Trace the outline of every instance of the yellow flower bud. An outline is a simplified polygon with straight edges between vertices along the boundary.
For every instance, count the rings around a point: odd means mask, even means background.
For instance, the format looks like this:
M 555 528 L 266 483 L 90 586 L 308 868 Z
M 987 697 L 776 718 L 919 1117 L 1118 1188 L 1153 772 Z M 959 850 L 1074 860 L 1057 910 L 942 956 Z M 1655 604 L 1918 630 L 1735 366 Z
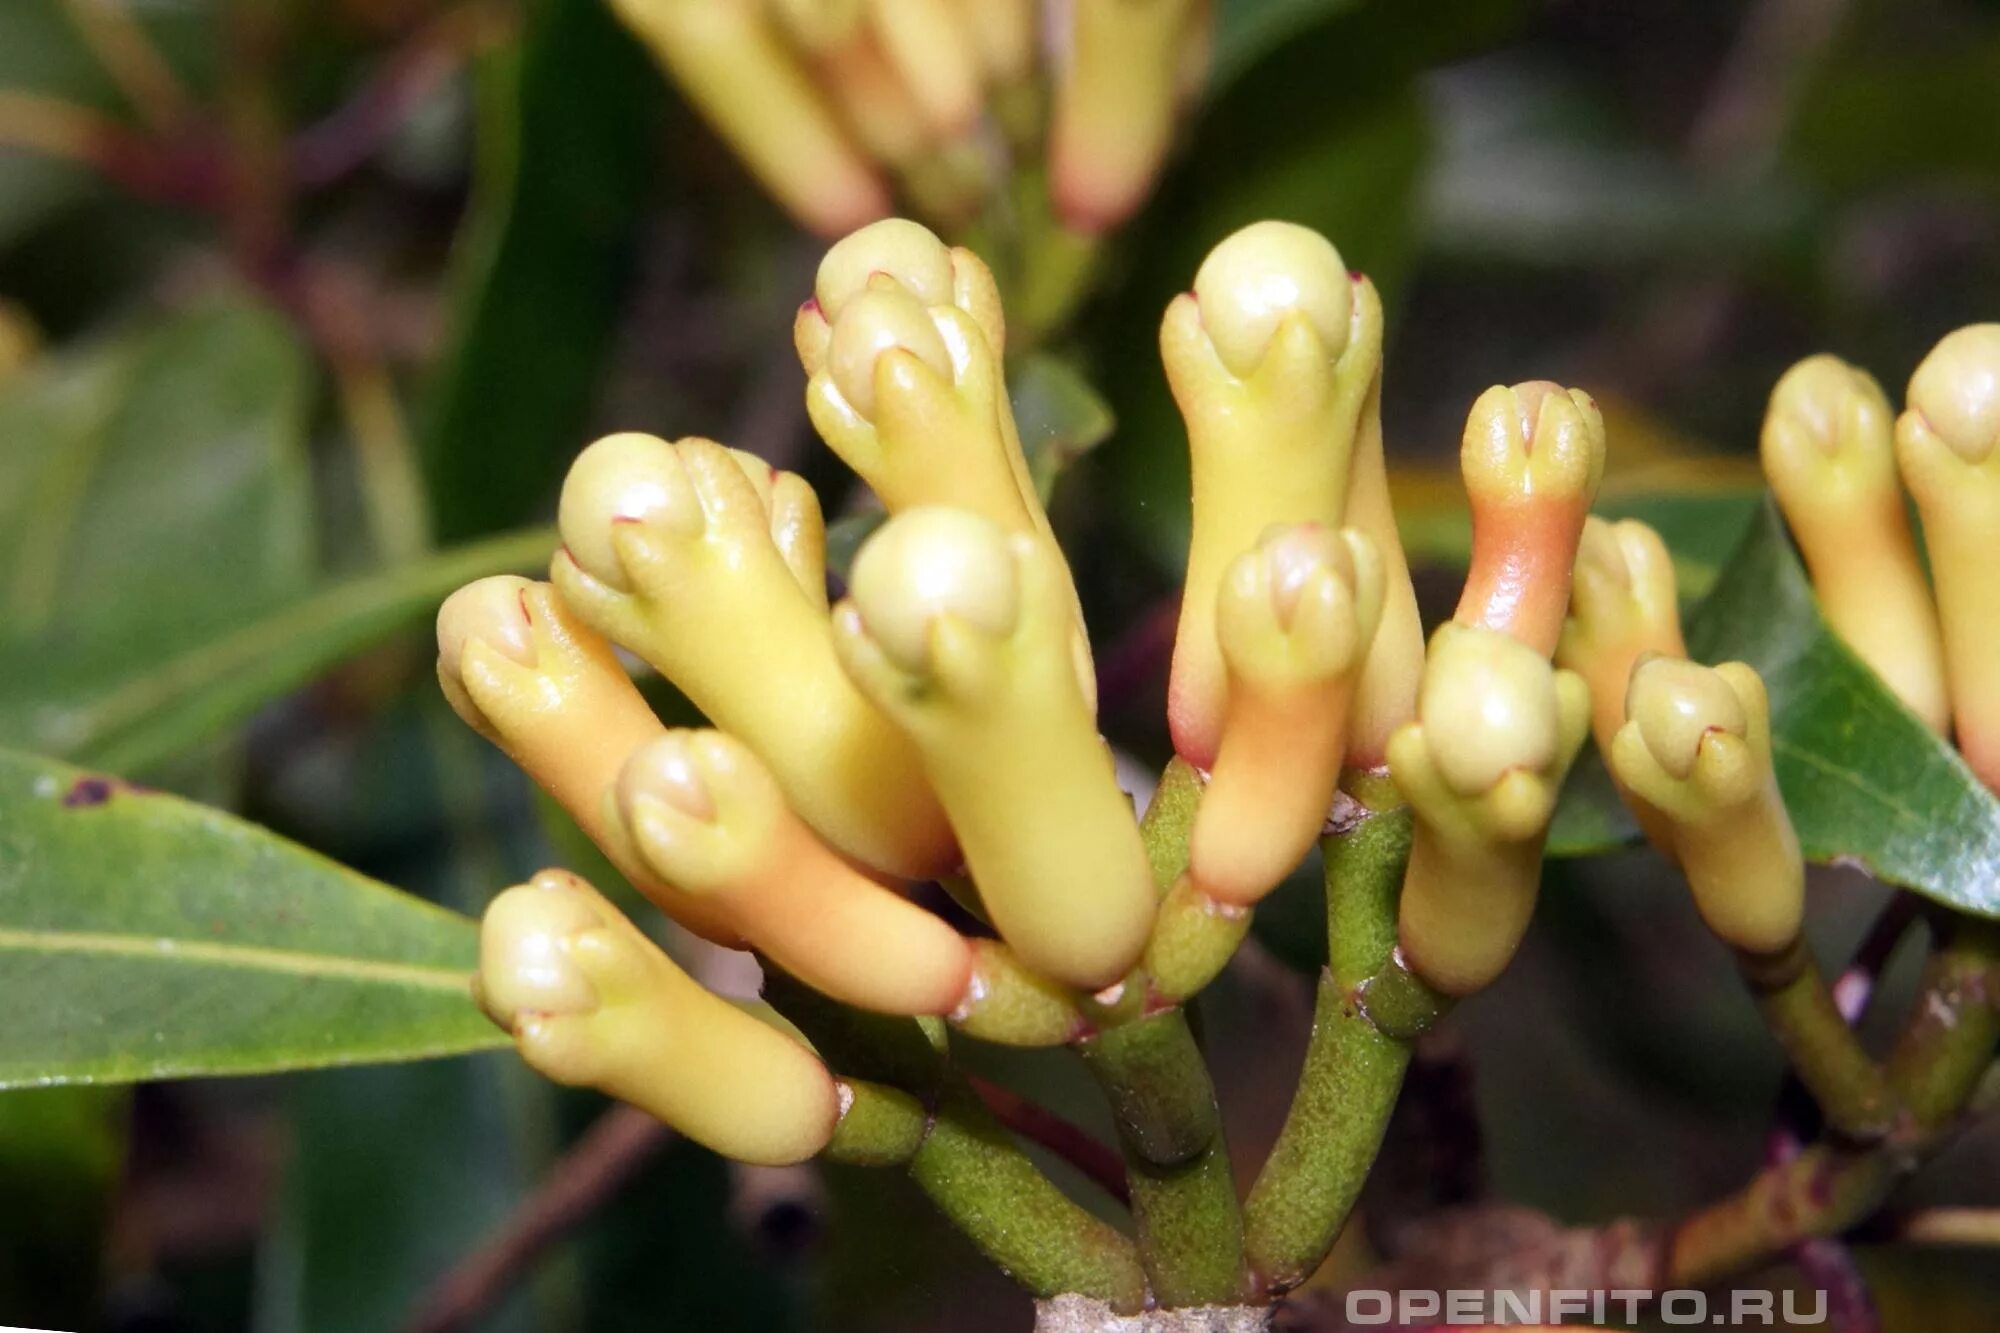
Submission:
M 824 88 L 858 143 L 881 163 L 902 171 L 932 147 L 932 136 L 907 85 L 889 61 L 868 20 L 865 0 L 778 0 L 773 9 L 786 32 L 805 55 L 817 83 Z
M 645 44 L 701 114 L 731 146 L 768 191 L 804 225 L 822 234 L 838 234 L 889 212 L 888 190 L 853 146 L 758 0 L 612 0 L 613 9 Z
M 1575 562 L 1568 614 L 1554 654 L 1557 665 L 1579 673 L 1589 686 L 1592 703 L 1592 728 L 1599 750 L 1606 753 L 1625 718 L 1625 695 L 1633 668 L 1644 654 L 1685 657 L 1672 556 L 1656 531 L 1638 520 L 1609 521 L 1591 516 L 1584 525 Z
M 580 455 L 563 487 L 558 519 L 565 545 L 551 572 L 566 601 L 602 633 L 642 656 L 679 688 L 716 725 L 739 737 L 770 766 L 795 810 L 832 845 L 873 867 L 908 877 L 927 877 L 954 862 L 949 826 L 925 783 L 916 752 L 894 726 L 856 691 L 838 665 L 820 603 L 803 590 L 772 537 L 770 516 L 729 450 L 694 438 L 676 444 L 629 433 L 600 440 Z
M 511 576 L 493 576 L 466 586 L 446 600 L 437 616 L 438 674 L 444 694 L 462 719 L 496 744 L 564 808 L 625 874 L 682 924 L 717 942 L 735 944 L 736 933 L 712 906 L 687 898 L 660 882 L 632 855 L 608 815 L 608 798 L 626 757 L 663 729 L 619 663 L 610 645 L 569 610 L 549 585 Z
M 769 528 L 774 545 L 808 598 L 824 609 L 827 605 L 825 525 L 817 494 L 801 475 L 777 469 L 758 455 L 746 451 L 730 449 L 769 514 Z
M 850 598 L 834 610 L 835 637 L 842 661 L 855 681 L 917 744 L 996 929 L 1030 968 L 1079 989 L 1095 990 L 1123 977 L 1143 950 L 1156 898 L 1151 873 L 1129 800 L 1118 788 L 1075 666 L 1070 588 L 1065 573 L 1039 542 L 964 511 L 924 507 L 893 517 L 865 544 L 855 562 Z
M 1354 281 L 1335 249 L 1317 234 L 1292 224 L 1263 221 L 1234 233 L 1210 253 L 1197 275 L 1194 292 L 1171 303 L 1161 327 L 1161 354 L 1188 432 L 1192 470 L 1193 526 L 1169 691 L 1169 720 L 1178 753 L 1201 768 L 1214 762 L 1228 687 L 1214 620 L 1223 571 L 1273 524 L 1312 523 L 1335 529 L 1343 522 L 1354 445 L 1380 366 L 1382 319 L 1371 285 Z
M 2000 323 L 1964 327 L 1942 339 L 1914 373 L 1896 430 L 1897 457 L 1904 480 L 1919 508 L 1936 591 L 1951 705 L 1960 746 L 1970 766 L 1988 786 L 2000 791 L 2000 567 L 1994 562 L 2000 525 Z
M 1570 595 L 1571 573 L 1583 525 L 1601 482 L 1605 458 L 1605 430 L 1594 401 L 1585 393 L 1543 381 L 1488 389 L 1473 405 L 1464 434 L 1460 463 L 1471 508 L 1473 535 L 1470 567 L 1455 619 L 1508 633 L 1545 657 L 1555 648 Z
M 1388 741 L 1394 731 L 1415 716 L 1417 690 L 1424 668 L 1425 641 L 1422 622 L 1391 499 L 1380 415 L 1380 377 L 1363 403 L 1350 470 L 1345 523 L 1369 537 L 1381 558 L 1384 572 L 1383 608 L 1351 709 L 1348 737 L 1349 768 L 1374 769 L 1385 763 Z M 1372 284 L 1363 276 L 1357 277 L 1357 299 L 1380 308 Z
M 1628 719 L 1607 754 L 1613 771 L 1631 792 L 1658 811 L 1670 826 L 1673 849 L 1687 877 L 1701 915 L 1714 933 L 1737 949 L 1773 954 L 1790 946 L 1799 934 L 1804 908 L 1804 872 L 1800 846 L 1779 791 L 1772 764 L 1768 697 L 1756 672 L 1740 662 L 1710 668 L 1680 659 L 1648 658 L 1633 671 L 1627 705 Z
M 1431 986 L 1451 996 L 1470 994 L 1491 982 L 1512 958 L 1532 916 L 1546 834 L 1559 791 L 1588 726 L 1589 694 L 1580 676 L 1552 669 L 1545 658 L 1502 632 L 1453 623 L 1441 627 L 1432 641 L 1414 721 L 1397 730 L 1387 746 L 1391 775 L 1411 807 L 1415 828 L 1399 913 L 1399 939 L 1412 970 Z
M 720 909 L 746 941 L 789 973 L 835 999 L 890 1014 L 945 1014 L 959 1004 L 967 990 L 973 960 L 968 943 L 945 923 L 839 856 L 793 814 L 769 769 L 742 743 L 715 731 L 670 731 L 632 754 L 618 779 L 617 802 L 624 830 L 657 877 Z
M 917 372 L 903 369 L 893 358 L 910 357 L 922 363 L 936 376 L 949 378 L 954 370 L 944 342 L 925 307 L 903 290 L 891 284 L 882 289 L 869 290 L 851 301 L 832 330 L 828 348 L 827 375 L 858 417 L 872 422 L 877 409 L 876 384 L 878 377 L 894 384 Z
M 1799 362 L 1780 379 L 1772 392 L 1761 435 L 1762 467 L 1804 558 L 1821 606 L 1832 628 L 1928 726 L 1942 733 L 1950 723 L 1940 631 L 1927 580 L 1918 559 L 1896 471 L 1890 406 L 1873 378 L 1830 355 L 1818 355 Z
M 1188 48 L 1198 43 L 1208 19 L 1206 6 L 1194 0 L 1074 0 L 1066 6 L 1067 26 L 1058 39 L 1059 68 L 1051 149 L 1051 186 L 1059 212 L 1070 226 L 1089 232 L 1105 232 L 1131 215 L 1145 200 L 1165 158 L 1174 128 Z
M 1371 541 L 1352 529 L 1337 533 L 1316 524 L 1274 528 L 1255 549 L 1232 562 L 1223 581 L 1216 624 L 1228 674 L 1228 701 L 1218 753 L 1190 835 L 1190 873 L 1201 890 L 1221 902 L 1247 907 L 1262 898 L 1298 864 L 1320 833 L 1340 779 L 1349 703 L 1382 608 L 1382 569 Z
M 937 138 L 949 141 L 964 138 L 974 130 L 982 109 L 981 77 L 977 54 L 952 0 L 867 0 L 874 35 Z
M 718 1153 L 749 1163 L 777 1165 L 808 1159 L 827 1145 L 842 1112 L 837 1087 L 820 1060 L 799 1041 L 700 988 L 591 886 L 564 871 L 548 870 L 494 898 L 482 920 L 476 998 L 495 1023 L 511 1034 L 524 1060 L 557 1083 L 592 1087 L 635 1106 Z

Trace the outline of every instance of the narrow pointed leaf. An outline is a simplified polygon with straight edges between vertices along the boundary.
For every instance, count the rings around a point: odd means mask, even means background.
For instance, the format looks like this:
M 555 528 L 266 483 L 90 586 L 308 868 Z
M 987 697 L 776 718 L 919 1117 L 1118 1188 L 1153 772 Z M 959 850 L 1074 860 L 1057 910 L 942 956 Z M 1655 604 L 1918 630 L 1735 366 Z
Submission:
M 476 925 L 468 919 L 387 887 L 229 815 L 40 758 L 0 750 L 0 1003 L 13 1018 L 0 1033 L 0 1087 L 227 1074 L 421 1058 L 504 1044 L 470 1000 L 469 979 L 477 958 Z

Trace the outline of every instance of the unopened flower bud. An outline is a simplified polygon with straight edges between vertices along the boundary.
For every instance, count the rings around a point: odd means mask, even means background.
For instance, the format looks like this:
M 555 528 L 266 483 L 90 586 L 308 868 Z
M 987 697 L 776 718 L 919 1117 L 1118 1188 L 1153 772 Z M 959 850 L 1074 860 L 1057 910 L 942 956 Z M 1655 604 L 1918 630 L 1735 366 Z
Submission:
M 1805 560 L 1821 606 L 1833 630 L 1936 732 L 1949 727 L 1949 708 L 1940 631 L 1928 584 L 1918 559 L 1896 471 L 1890 407 L 1874 379 L 1834 357 L 1820 354 L 1797 363 L 1781 378 L 1772 393 L 1761 436 L 1762 467 Z
M 1338 784 L 1344 754 L 1348 707 L 1382 607 L 1382 569 L 1372 543 L 1353 529 L 1337 533 L 1314 524 L 1274 528 L 1257 547 L 1231 564 L 1224 577 L 1216 623 L 1228 675 L 1228 699 L 1217 757 L 1190 836 L 1190 873 L 1201 890 L 1221 902 L 1247 907 L 1265 896 L 1298 864 L 1320 833 Z
M 1196 25 L 1208 22 L 1207 7 L 1196 0 L 1076 0 L 1063 7 L 1069 22 L 1058 38 L 1059 71 L 1051 149 L 1051 183 L 1058 210 L 1069 225 L 1085 232 L 1103 232 L 1123 221 L 1142 205 L 1163 163 L 1173 133 L 1188 47 L 1201 39 Z
M 926 308 L 904 290 L 892 286 L 865 292 L 851 301 L 833 326 L 828 351 L 828 374 L 860 418 L 872 421 L 876 408 L 877 376 L 895 374 L 898 367 L 881 365 L 884 359 L 898 353 L 918 359 L 938 376 L 949 379 L 953 371 L 949 353 Z
M 1319 235 L 1291 224 L 1264 221 L 1233 234 L 1212 251 L 1197 276 L 1194 294 L 1175 298 L 1161 326 L 1161 351 L 1189 436 L 1193 497 L 1191 540 L 1169 692 L 1169 720 L 1178 753 L 1201 768 L 1214 763 L 1228 687 L 1214 618 L 1224 569 L 1274 524 L 1315 524 L 1331 530 L 1342 525 L 1355 446 L 1380 369 L 1382 314 L 1371 285 L 1350 277 L 1336 250 Z
M 1996 534 L 2000 534 L 2000 323 L 1965 327 L 1943 338 L 1911 377 L 1906 410 L 1896 424 L 1896 450 L 1903 478 L 1920 511 L 1936 592 L 1950 700 L 1958 742 L 1971 768 L 1990 787 L 2000 792 L 2000 564 L 1995 564 Z
M 731 146 L 766 189 L 804 225 L 822 234 L 839 234 L 889 211 L 887 189 L 847 137 L 758 0 L 612 0 L 613 8 L 646 45 L 701 114 Z
M 1556 664 L 1580 674 L 1589 686 L 1592 703 L 1592 728 L 1599 750 L 1608 754 L 1611 741 L 1625 721 L 1625 695 L 1634 665 L 1648 653 L 1680 658 L 1687 655 L 1679 618 L 1676 578 L 1671 555 L 1658 533 L 1638 520 L 1609 521 L 1591 516 L 1584 524 L 1574 568 L 1569 610 L 1555 653 Z
M 944 922 L 844 860 L 793 814 L 769 769 L 744 744 L 716 731 L 671 731 L 632 753 L 617 784 L 617 805 L 624 832 L 656 875 L 689 895 L 715 904 L 747 942 L 800 980 L 836 999 L 889 1014 L 945 1014 L 965 996 L 972 963 L 969 944 Z
M 838 319 L 849 301 L 863 294 L 877 275 L 887 276 L 927 307 L 954 304 L 954 252 L 927 228 L 914 221 L 891 216 L 858 229 L 835 243 L 823 258 L 816 274 L 814 298 L 827 321 Z
M 1686 875 L 1703 918 L 1716 935 L 1738 949 L 1765 955 L 1785 949 L 1797 938 L 1804 913 L 1803 857 L 1773 771 L 1768 697 L 1756 672 L 1740 662 L 1712 668 L 1679 659 L 1649 658 L 1633 672 L 1627 703 L 1628 719 L 1606 756 L 1615 774 L 1632 793 L 1658 811 L 1671 828 L 1672 848 Z
M 1037 0 L 954 0 L 959 16 L 990 83 L 1001 89 L 1022 84 L 1033 77 L 1037 55 L 1039 14 Z
M 1409 965 L 1425 982 L 1449 995 L 1467 995 L 1493 981 L 1513 956 L 1532 916 L 1546 835 L 1560 788 L 1587 729 L 1588 692 L 1580 676 L 1552 669 L 1545 658 L 1500 631 L 1448 623 L 1433 637 L 1415 720 L 1396 731 L 1387 748 L 1391 773 L 1411 808 L 1416 823 L 1399 913 L 1399 937 Z
M 550 870 L 495 897 L 482 920 L 476 996 L 491 1019 L 511 1034 L 525 1061 L 559 1083 L 591 1087 L 632 1104 L 714 1151 L 745 1162 L 775 1165 L 805 1160 L 825 1147 L 841 1114 L 837 1088 L 821 1061 L 799 1041 L 702 989 L 588 884 L 566 872 Z
M 834 611 L 835 638 L 851 678 L 915 741 L 995 927 L 1028 966 L 1068 985 L 1092 991 L 1122 978 L 1144 948 L 1156 894 L 1129 800 L 1120 792 L 1076 669 L 1072 591 L 1065 571 L 1032 537 L 1003 533 L 982 517 L 963 511 L 921 509 L 894 516 L 864 545 L 855 562 L 851 596 Z
M 866 608 L 868 633 L 898 667 L 913 674 L 926 673 L 932 652 L 931 635 L 940 617 L 953 616 L 983 634 L 1002 637 L 1012 629 L 1019 615 L 1020 593 L 1014 559 L 1003 531 L 987 523 L 967 522 L 967 512 L 934 506 L 909 510 L 900 521 L 886 527 L 863 548 L 866 556 L 855 561 L 850 589 L 856 605 Z
M 1471 508 L 1473 537 L 1470 567 L 1455 619 L 1461 623 L 1505 631 L 1545 657 L 1556 647 L 1570 593 L 1571 573 L 1581 532 L 1604 472 L 1605 440 L 1602 418 L 1588 394 L 1541 381 L 1487 390 L 1473 405 L 1464 433 L 1461 467 Z
M 674 892 L 629 855 L 607 818 L 606 802 L 626 756 L 662 731 L 661 725 L 623 669 L 609 643 L 567 608 L 549 585 L 511 576 L 493 576 L 466 586 L 446 600 L 437 617 L 438 676 L 447 699 L 464 721 L 503 749 L 645 891 L 682 924 L 718 942 L 735 943 L 735 932 L 712 908 Z
M 739 737 L 770 766 L 797 812 L 830 843 L 871 866 L 900 875 L 925 876 L 951 864 L 950 829 L 925 783 L 916 753 L 893 725 L 851 686 L 834 656 L 821 601 L 802 588 L 772 533 L 772 518 L 736 459 L 713 442 L 692 439 L 673 444 L 646 436 L 612 436 L 583 451 L 565 484 L 558 515 L 565 546 L 554 563 L 552 577 L 581 617 L 652 664 L 719 726 Z
M 1338 251 L 1322 236 L 1306 227 L 1279 221 L 1262 221 L 1239 230 L 1210 251 L 1197 273 L 1193 290 L 1201 325 L 1222 364 L 1240 380 L 1255 374 L 1284 321 L 1296 317 L 1313 330 L 1322 344 L 1320 360 L 1336 361 L 1353 334 L 1354 284 Z

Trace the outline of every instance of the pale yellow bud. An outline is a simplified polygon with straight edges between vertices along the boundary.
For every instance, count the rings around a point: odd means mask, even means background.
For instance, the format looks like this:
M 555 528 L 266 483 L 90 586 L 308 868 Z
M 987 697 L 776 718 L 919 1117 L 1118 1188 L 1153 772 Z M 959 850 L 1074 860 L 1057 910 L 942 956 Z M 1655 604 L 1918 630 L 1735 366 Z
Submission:
M 952 252 L 933 232 L 915 221 L 895 217 L 879 220 L 842 238 L 829 249 L 819 265 L 813 296 L 827 321 L 838 320 L 848 302 L 865 292 L 876 275 L 887 275 L 926 307 L 953 304 L 954 282 Z
M 1773 770 L 1768 697 L 1756 672 L 1739 662 L 1711 668 L 1676 659 L 1650 658 L 1635 669 L 1628 698 L 1628 719 L 1606 757 L 1617 778 L 1669 824 L 1673 851 L 1686 874 L 1701 914 L 1716 934 L 1735 947 L 1755 953 L 1776 953 L 1795 942 L 1802 922 L 1804 899 L 1803 858 Z
M 1437 767 L 1449 786 L 1461 795 L 1474 796 L 1491 788 L 1508 769 L 1548 769 L 1557 751 L 1560 731 L 1555 679 L 1546 658 L 1499 632 L 1448 623 L 1433 635 L 1418 699 L 1418 718 L 1428 733 L 1437 739 Z
M 940 616 L 958 617 L 979 631 L 998 636 L 1010 631 L 1018 614 L 1019 596 L 1014 559 L 1003 532 L 967 511 L 935 507 L 912 508 L 866 543 L 855 562 L 849 590 L 868 632 L 896 664 L 915 675 L 928 672 L 933 626 Z
M 1896 424 L 1896 450 L 1901 473 L 1920 512 L 1935 585 L 1950 701 L 1959 745 L 1971 767 L 1989 787 L 2000 792 L 2000 565 L 1994 558 L 2000 542 L 2000 374 L 2000 324 L 1980 324 L 1957 330 L 1940 341 L 1911 377 L 1907 408 Z
M 952 375 L 952 361 L 945 344 L 925 307 L 904 290 L 892 286 L 868 290 L 849 301 L 834 324 L 827 354 L 828 371 L 844 398 L 864 420 L 875 416 L 879 360 L 890 353 L 901 353 L 914 357 L 946 380 Z
M 1281 221 L 1263 221 L 1239 230 L 1212 250 L 1199 269 L 1193 286 L 1202 324 L 1222 362 L 1240 378 L 1248 378 L 1261 363 L 1282 321 L 1295 316 L 1309 324 L 1322 342 L 1328 361 L 1338 357 L 1351 336 L 1354 284 L 1340 255 L 1324 237 L 1305 227 Z
M 474 994 L 490 1017 L 511 1035 L 526 1062 L 559 1083 L 590 1086 L 632 1104 L 715 1151 L 746 1162 L 777 1165 L 803 1160 L 824 1148 L 840 1116 L 839 1094 L 827 1070 L 801 1042 L 701 989 L 595 890 L 572 874 L 550 870 L 497 896 L 481 925 L 481 961 Z

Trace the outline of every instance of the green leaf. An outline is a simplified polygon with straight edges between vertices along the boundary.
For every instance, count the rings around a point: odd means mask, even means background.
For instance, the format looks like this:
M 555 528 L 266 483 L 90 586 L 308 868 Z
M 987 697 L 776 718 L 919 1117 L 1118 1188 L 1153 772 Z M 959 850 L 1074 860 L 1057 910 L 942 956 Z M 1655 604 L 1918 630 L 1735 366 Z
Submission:
M 1061 474 L 1073 462 L 1111 436 L 1116 423 L 1108 404 L 1069 361 L 1044 353 L 1033 353 L 1008 367 L 1010 396 L 1025 456 L 1037 490 L 1046 504 Z
M 457 539 L 524 522 L 556 488 L 568 460 L 580 446 L 593 391 L 620 310 L 623 279 L 649 183 L 660 79 L 602 0 L 529 0 L 520 37 L 481 58 L 476 85 L 478 155 L 474 201 L 452 277 L 451 349 L 426 406 L 421 445 L 441 537 Z
M 1807 857 L 1816 862 L 1854 864 L 1885 883 L 1906 887 L 1951 907 L 2000 917 L 2000 803 L 1969 770 L 1953 748 L 1932 734 L 1828 628 L 1776 509 L 1766 505 L 1687 627 L 1690 654 L 1701 662 L 1745 661 L 1761 673 L 1771 694 L 1776 772 Z M 1592 850 L 1578 831 L 1613 799 L 1606 788 L 1572 788 L 1558 821 L 1567 850 Z
M 1214 57 L 1210 75 L 1210 94 L 1220 92 L 1262 57 L 1316 23 L 1354 6 L 1359 0 L 1220 0 L 1215 15 Z
M 141 772 L 247 717 L 256 708 L 360 651 L 430 618 L 450 591 L 487 574 L 543 568 L 558 539 L 551 529 L 536 528 L 474 542 L 395 569 L 353 578 L 274 610 L 213 639 L 164 656 L 138 651 L 98 669 L 82 670 L 57 661 L 0 684 L 0 735 L 120 772 Z M 0 672 L 9 658 L 0 650 Z
M 226 1074 L 422 1058 L 500 1045 L 506 1041 L 471 1004 L 468 986 L 477 951 L 474 922 L 372 881 L 226 814 L 36 757 L 0 751 L 0 1002 L 12 1016 L 0 1037 L 0 1087 Z
M 215 298 L 189 311 L 136 323 L 113 337 L 39 363 L 0 392 L 0 604 L 0 647 L 61 653 L 60 673 L 89 673 L 104 662 L 139 652 L 157 654 L 193 644 L 292 594 L 310 574 L 310 487 L 304 437 L 312 393 L 312 370 L 285 320 L 250 297 Z

